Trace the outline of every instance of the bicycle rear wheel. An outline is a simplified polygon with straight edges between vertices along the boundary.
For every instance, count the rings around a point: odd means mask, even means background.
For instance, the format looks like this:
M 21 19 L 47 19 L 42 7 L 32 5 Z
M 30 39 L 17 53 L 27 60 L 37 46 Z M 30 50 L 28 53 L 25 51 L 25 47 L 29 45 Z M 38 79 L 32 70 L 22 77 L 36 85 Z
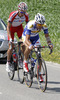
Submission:
M 32 74 L 33 74 L 32 70 L 31 69 L 31 62 L 29 60 L 28 64 L 29 72 L 25 73 L 27 72 L 24 72 L 24 78 L 25 84 L 29 87 L 31 87 L 33 80 Z
M 38 71 L 38 83 L 40 90 L 42 90 L 43 93 L 46 89 L 47 87 L 47 70 L 45 62 L 41 57 L 41 64 L 42 62 L 41 67 L 41 73 L 39 76 L 39 68 Z M 43 82 L 40 82 L 40 75 L 42 76 Z
M 29 87 L 31 87 L 32 83 L 31 73 L 29 72 L 27 74 L 26 72 L 24 78 L 25 84 Z
M 23 54 L 22 51 L 18 58 L 18 66 L 17 70 L 18 74 L 18 79 L 20 83 L 23 83 L 24 82 L 24 78 L 23 67 Z

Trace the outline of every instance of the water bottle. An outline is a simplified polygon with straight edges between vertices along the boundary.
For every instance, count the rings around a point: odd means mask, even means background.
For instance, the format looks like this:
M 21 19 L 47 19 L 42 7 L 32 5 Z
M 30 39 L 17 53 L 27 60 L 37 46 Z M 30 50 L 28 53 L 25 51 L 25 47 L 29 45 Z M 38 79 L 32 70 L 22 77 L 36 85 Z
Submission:
M 15 53 L 13 53 L 13 61 L 16 62 L 17 60 L 17 54 Z

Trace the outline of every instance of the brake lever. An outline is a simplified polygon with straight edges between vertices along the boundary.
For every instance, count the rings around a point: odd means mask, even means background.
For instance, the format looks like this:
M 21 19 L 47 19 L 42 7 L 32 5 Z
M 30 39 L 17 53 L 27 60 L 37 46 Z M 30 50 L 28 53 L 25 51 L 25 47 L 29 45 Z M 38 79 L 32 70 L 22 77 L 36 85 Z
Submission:
M 53 51 L 54 50 L 50 49 L 50 53 L 49 53 L 50 55 Z
M 53 51 L 49 45 L 50 53 L 49 53 L 50 55 Z

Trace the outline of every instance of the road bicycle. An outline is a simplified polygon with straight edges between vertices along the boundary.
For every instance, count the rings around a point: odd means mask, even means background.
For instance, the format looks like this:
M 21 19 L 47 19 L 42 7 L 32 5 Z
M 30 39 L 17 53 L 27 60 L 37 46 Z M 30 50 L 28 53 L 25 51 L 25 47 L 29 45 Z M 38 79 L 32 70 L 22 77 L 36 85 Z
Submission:
M 24 57 L 22 52 L 21 47 L 22 42 L 12 42 L 14 43 L 14 47 L 11 57 L 10 64 L 11 62 L 10 67 L 10 72 L 8 72 L 8 77 L 9 75 L 10 80 L 13 80 L 15 73 L 15 71 L 17 71 L 18 77 L 19 82 L 23 83 L 24 80 L 23 75 L 23 61 Z
M 50 48 L 47 46 L 37 46 L 39 47 L 34 47 L 33 51 L 32 49 L 29 56 L 28 63 L 29 72 L 25 73 L 27 72 L 24 72 L 24 80 L 27 86 L 30 87 L 31 87 L 31 86 L 33 82 L 33 78 L 36 77 L 38 82 L 39 88 L 44 92 L 46 90 L 47 86 L 47 69 L 46 64 L 44 60 L 41 55 L 41 48 Z M 42 77 L 43 81 L 44 82 L 40 82 L 40 75 Z M 33 57 L 33 55 L 35 52 L 36 58 Z M 53 53 L 52 52 L 52 49 L 50 49 L 50 53 L 49 54 Z

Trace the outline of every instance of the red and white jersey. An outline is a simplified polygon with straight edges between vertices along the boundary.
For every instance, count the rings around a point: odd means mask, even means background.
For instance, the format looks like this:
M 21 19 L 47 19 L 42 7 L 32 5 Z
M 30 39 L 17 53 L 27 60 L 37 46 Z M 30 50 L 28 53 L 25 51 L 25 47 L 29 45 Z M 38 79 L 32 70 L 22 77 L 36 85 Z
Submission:
M 18 11 L 14 11 L 10 13 L 9 17 L 8 22 L 11 22 L 12 23 L 12 27 L 16 27 L 21 25 L 25 20 L 26 22 L 26 24 L 29 20 L 29 16 L 26 12 L 23 17 L 19 17 L 18 15 Z

